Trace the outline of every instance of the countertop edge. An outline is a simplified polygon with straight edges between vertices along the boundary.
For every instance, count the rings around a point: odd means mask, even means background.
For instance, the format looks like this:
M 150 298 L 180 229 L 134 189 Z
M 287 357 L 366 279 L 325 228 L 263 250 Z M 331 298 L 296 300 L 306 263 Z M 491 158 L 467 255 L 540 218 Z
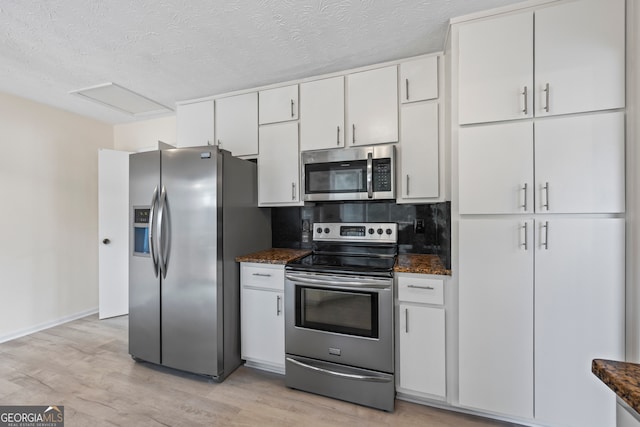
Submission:
M 621 399 L 631 408 L 640 414 L 640 364 L 600 359 L 593 359 L 592 364 L 592 373 L 606 385 Z

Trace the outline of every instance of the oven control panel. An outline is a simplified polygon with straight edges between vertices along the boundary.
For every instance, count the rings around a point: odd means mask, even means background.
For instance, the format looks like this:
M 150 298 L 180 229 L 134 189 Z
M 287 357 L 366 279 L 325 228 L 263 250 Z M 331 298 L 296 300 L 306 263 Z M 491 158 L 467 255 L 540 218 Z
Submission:
M 313 223 L 313 241 L 350 241 L 354 242 L 393 243 L 397 242 L 397 223 Z

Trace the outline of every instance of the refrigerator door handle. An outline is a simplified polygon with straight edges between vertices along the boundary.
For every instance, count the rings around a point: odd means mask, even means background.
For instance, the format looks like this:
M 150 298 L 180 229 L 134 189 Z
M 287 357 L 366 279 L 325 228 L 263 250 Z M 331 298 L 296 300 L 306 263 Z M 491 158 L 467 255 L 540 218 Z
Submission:
M 158 202 L 158 187 L 156 186 L 153 192 L 150 207 L 149 220 L 149 224 L 148 243 L 154 270 L 155 277 L 158 277 L 158 270 L 159 266 L 158 261 L 158 254 L 156 250 L 155 225 L 155 221 L 154 221 L 156 217 L 155 213 Z
M 158 255 L 159 268 L 163 279 L 166 278 L 168 265 L 170 242 L 171 235 L 168 227 L 166 236 L 165 233 L 165 223 L 170 228 L 170 221 L 167 203 L 167 195 L 166 188 L 162 185 L 158 215 L 158 236 L 159 248 Z

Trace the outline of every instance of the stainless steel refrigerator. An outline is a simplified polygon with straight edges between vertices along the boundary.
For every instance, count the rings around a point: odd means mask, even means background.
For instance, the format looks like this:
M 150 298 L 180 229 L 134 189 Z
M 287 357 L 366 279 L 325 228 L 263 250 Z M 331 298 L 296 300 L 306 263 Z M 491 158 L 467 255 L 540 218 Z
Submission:
M 220 381 L 240 365 L 239 312 L 239 267 L 234 257 L 271 247 L 271 223 L 269 210 L 257 208 L 257 175 L 255 163 L 233 157 L 231 153 L 209 146 L 136 153 L 130 156 L 130 225 L 129 306 L 129 352 L 133 358 L 211 377 Z

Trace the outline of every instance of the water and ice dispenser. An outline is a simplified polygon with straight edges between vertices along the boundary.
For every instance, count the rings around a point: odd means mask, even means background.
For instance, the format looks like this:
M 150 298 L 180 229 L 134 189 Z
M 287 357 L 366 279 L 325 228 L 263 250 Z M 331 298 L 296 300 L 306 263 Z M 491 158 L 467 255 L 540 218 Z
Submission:
M 150 208 L 147 207 L 143 208 L 134 208 L 134 216 L 133 220 L 134 234 L 134 241 L 133 254 L 139 256 L 150 256 L 149 239 L 149 230 Z

